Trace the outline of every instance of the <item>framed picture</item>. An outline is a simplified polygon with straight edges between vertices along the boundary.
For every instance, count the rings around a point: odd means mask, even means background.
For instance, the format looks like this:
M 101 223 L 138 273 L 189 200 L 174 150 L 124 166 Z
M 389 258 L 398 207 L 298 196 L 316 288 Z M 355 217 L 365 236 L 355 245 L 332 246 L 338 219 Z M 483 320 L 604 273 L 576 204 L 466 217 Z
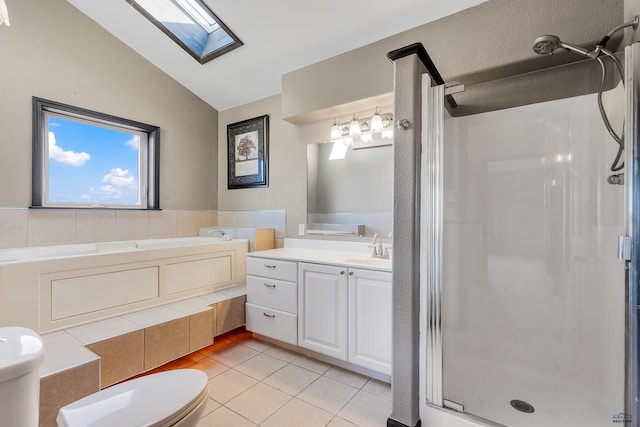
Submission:
M 268 115 L 254 118 L 227 125 L 228 151 L 228 189 L 232 189 L 256 187 L 268 187 Z

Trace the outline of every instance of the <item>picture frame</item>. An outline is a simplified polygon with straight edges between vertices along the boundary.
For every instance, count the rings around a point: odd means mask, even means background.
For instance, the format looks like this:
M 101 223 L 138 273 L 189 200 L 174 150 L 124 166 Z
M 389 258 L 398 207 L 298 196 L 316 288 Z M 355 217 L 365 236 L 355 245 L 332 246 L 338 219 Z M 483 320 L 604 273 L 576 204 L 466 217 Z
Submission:
M 227 125 L 228 153 L 228 189 L 233 189 L 263 187 L 268 187 L 268 155 L 269 115 L 264 115 Z

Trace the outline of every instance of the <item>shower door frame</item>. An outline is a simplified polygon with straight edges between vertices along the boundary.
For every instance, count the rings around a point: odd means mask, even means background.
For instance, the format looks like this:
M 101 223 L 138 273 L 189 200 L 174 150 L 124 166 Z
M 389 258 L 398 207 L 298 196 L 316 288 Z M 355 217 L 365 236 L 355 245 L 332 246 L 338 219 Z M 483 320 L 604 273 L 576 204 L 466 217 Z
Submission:
M 443 361 L 441 299 L 442 295 L 443 251 L 444 135 L 444 86 L 431 86 L 428 77 L 423 79 L 422 96 L 422 107 L 428 126 L 423 126 L 422 139 L 422 166 L 421 235 L 427 237 L 421 241 L 422 264 L 421 285 L 426 290 L 426 367 L 425 372 L 426 404 L 439 409 L 447 409 L 447 403 L 443 396 Z M 639 377 L 640 373 L 640 295 L 640 145 L 638 139 L 640 132 L 639 126 L 640 82 L 640 41 L 625 48 L 625 122 L 624 126 L 625 160 L 625 235 L 619 239 L 618 257 L 625 262 L 626 313 L 625 336 L 625 413 L 630 421 L 627 426 L 640 427 Z M 459 416 L 490 425 L 498 425 L 472 414 L 461 412 Z M 456 409 L 454 404 L 448 409 Z
M 626 348 L 625 373 L 625 413 L 631 417 L 631 425 L 636 427 L 640 426 L 640 405 L 638 401 L 640 353 L 639 344 L 639 315 L 638 311 L 640 283 L 640 226 L 640 173 L 640 149 L 638 141 L 639 131 L 638 110 L 640 90 L 640 42 L 633 44 L 625 49 L 625 124 L 624 128 L 625 160 L 626 209 L 625 233 L 629 246 L 629 254 L 623 254 L 619 247 L 619 257 L 626 260 L 626 320 L 625 342 Z

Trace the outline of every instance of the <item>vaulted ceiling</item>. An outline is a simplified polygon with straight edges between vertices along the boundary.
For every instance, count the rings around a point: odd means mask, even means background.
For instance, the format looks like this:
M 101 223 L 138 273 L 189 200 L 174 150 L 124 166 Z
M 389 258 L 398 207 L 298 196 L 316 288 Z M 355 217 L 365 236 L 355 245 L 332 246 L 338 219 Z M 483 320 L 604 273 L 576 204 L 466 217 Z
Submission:
M 484 4 L 486 0 L 395 0 L 391 2 L 363 0 L 309 2 L 297 0 L 279 0 L 250 2 L 234 0 L 203 0 L 243 42 L 243 46 L 204 65 L 197 62 L 124 0 L 101 1 L 89 0 L 66 0 L 216 109 L 223 110 L 279 93 L 283 74 L 422 25 L 433 22 L 434 27 L 450 26 L 446 36 L 435 50 L 433 57 L 445 77 L 465 77 L 470 83 L 504 77 L 560 62 L 578 59 L 566 55 L 560 58 L 540 59 L 530 50 L 533 38 L 550 32 L 577 44 L 599 40 L 605 29 L 622 22 L 622 0 L 599 2 L 601 10 L 592 10 L 584 5 L 593 0 L 491 0 Z M 477 25 L 478 14 L 455 13 L 478 5 L 487 19 L 487 26 Z M 515 2 L 522 4 L 522 13 L 507 17 L 502 11 L 506 5 Z M 474 34 L 468 34 L 468 28 L 473 28 Z M 466 16 L 476 21 L 467 23 Z M 539 8 L 539 3 L 550 7 Z M 491 19 L 494 14 L 501 20 Z

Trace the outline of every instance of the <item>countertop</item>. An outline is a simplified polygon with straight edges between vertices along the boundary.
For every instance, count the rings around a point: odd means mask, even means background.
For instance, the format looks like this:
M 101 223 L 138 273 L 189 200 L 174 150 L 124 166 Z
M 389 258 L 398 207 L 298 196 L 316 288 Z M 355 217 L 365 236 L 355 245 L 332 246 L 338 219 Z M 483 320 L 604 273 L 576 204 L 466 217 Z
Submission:
M 264 258 L 306 262 L 312 263 L 338 265 L 353 268 L 359 268 L 392 272 L 392 259 L 373 258 L 370 254 L 358 251 L 346 251 L 319 249 L 292 247 L 284 247 L 284 248 L 255 252 L 248 253 L 247 256 L 257 258 Z

